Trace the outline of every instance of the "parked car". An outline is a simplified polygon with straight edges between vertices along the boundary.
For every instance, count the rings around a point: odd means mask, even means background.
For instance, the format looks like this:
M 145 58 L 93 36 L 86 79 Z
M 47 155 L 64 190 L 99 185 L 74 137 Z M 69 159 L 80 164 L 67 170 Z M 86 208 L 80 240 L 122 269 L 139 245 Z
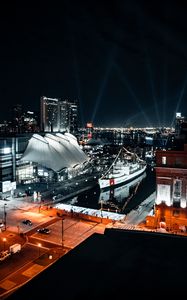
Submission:
M 27 219 L 25 220 L 23 220 L 22 223 L 28 225 L 32 226 L 32 224 L 31 220 Z
M 21 251 L 21 244 L 17 243 L 12 245 L 9 247 L 9 252 L 12 254 L 16 253 Z
M 41 228 L 37 230 L 38 233 L 47 234 L 51 233 L 49 232 L 51 231 L 47 228 Z
M 22 192 L 18 192 L 17 197 L 27 197 L 27 194 Z
M 3 261 L 4 260 L 12 254 L 7 250 L 4 251 L 1 251 L 0 254 L 0 261 Z
M 5 226 L 4 223 L 5 222 L 0 222 L 0 228 L 3 228 Z

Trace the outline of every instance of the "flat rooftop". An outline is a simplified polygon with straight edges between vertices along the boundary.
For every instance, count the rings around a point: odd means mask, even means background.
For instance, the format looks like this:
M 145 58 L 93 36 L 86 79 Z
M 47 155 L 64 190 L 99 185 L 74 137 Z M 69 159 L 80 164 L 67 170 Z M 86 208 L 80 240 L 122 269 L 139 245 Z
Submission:
M 122 297 L 122 299 L 132 299 L 142 296 L 146 299 L 161 299 L 163 295 L 170 296 L 178 295 L 178 297 L 186 293 L 186 278 L 187 262 L 186 258 L 187 250 L 187 237 L 160 233 L 141 231 L 113 229 L 107 228 L 104 235 L 95 233 L 86 240 L 57 261 L 48 268 L 19 289 L 6 299 L 38 299 L 38 297 L 45 299 L 103 299 L 117 299 L 117 297 Z

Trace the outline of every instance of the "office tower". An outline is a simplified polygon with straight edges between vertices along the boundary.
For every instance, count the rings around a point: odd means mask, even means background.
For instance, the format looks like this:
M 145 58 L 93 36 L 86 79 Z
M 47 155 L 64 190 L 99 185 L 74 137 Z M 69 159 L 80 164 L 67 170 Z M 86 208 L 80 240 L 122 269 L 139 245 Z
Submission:
M 59 127 L 59 99 L 55 98 L 50 98 L 43 96 L 42 95 L 40 102 L 41 100 L 41 121 L 40 125 L 41 131 L 48 132 L 58 132 L 60 128 Z
M 177 112 L 176 114 L 175 123 L 175 132 L 178 136 L 180 134 L 181 126 L 181 125 L 185 120 L 185 119 L 182 115 L 181 117 L 181 113 Z
M 41 131 L 48 132 L 69 132 L 75 135 L 78 129 L 78 106 L 76 101 L 72 102 L 68 100 L 65 100 L 49 98 L 43 96 L 42 98 L 41 96 Z
M 63 132 L 68 131 L 69 133 L 69 103 L 66 99 L 65 101 L 60 101 L 59 106 L 59 112 L 60 126 L 60 130 L 58 131 Z
M 70 133 L 75 134 L 78 132 L 78 106 L 77 101 L 73 101 L 75 102 L 69 102 L 69 129 Z
M 63 101 L 59 101 L 59 111 L 60 127 L 60 131 L 63 132 L 69 132 L 73 134 L 76 134 L 78 130 L 78 106 L 76 101 L 72 102 L 68 101 L 69 100 L 65 100 Z

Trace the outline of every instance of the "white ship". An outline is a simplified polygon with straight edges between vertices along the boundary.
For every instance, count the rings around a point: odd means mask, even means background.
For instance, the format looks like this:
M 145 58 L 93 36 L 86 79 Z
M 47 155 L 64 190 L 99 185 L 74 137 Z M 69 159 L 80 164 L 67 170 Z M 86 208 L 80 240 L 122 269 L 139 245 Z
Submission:
M 115 187 L 107 189 L 101 190 L 100 196 L 98 202 L 101 203 L 101 201 L 105 204 L 110 201 L 114 199 L 116 199 L 117 202 L 122 202 L 130 196 L 130 189 L 139 185 L 139 184 L 146 176 L 146 172 L 144 172 L 144 173 L 131 181 L 125 184 Z
M 109 188 L 113 186 L 118 186 L 118 185 L 127 183 L 136 178 L 142 174 L 143 174 L 146 169 L 147 166 L 145 161 L 141 160 L 135 153 L 132 153 L 123 147 L 120 150 L 113 163 L 102 177 L 98 179 L 98 182 L 101 190 L 103 190 Z

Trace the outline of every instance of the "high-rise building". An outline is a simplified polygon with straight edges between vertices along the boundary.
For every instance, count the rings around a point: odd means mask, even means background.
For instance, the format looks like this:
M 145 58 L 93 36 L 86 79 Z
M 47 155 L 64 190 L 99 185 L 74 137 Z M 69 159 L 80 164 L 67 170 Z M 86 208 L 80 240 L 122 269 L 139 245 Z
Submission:
M 185 117 L 182 116 L 180 112 L 178 112 L 176 113 L 175 124 L 175 132 L 178 136 L 180 134 L 181 126 L 182 123 L 185 122 Z
M 69 102 L 69 129 L 70 133 L 75 134 L 78 132 L 78 106 L 77 101 L 72 102 L 74 103 Z
M 66 99 L 65 101 L 60 101 L 59 110 L 60 126 L 59 131 L 63 132 L 65 131 L 69 131 L 67 132 L 71 131 L 69 129 L 69 103 Z
M 48 98 L 44 96 L 42 96 L 41 99 L 41 121 L 40 128 L 41 126 L 41 131 L 48 132 L 58 132 L 59 130 L 59 99 L 55 98 Z
M 54 98 L 48 98 L 43 96 L 42 98 L 41 96 L 41 131 L 48 132 L 69 132 L 73 134 L 77 133 L 78 127 L 78 106 L 76 101 L 72 102 L 71 102 L 67 100 L 62 101 L 61 99 Z

